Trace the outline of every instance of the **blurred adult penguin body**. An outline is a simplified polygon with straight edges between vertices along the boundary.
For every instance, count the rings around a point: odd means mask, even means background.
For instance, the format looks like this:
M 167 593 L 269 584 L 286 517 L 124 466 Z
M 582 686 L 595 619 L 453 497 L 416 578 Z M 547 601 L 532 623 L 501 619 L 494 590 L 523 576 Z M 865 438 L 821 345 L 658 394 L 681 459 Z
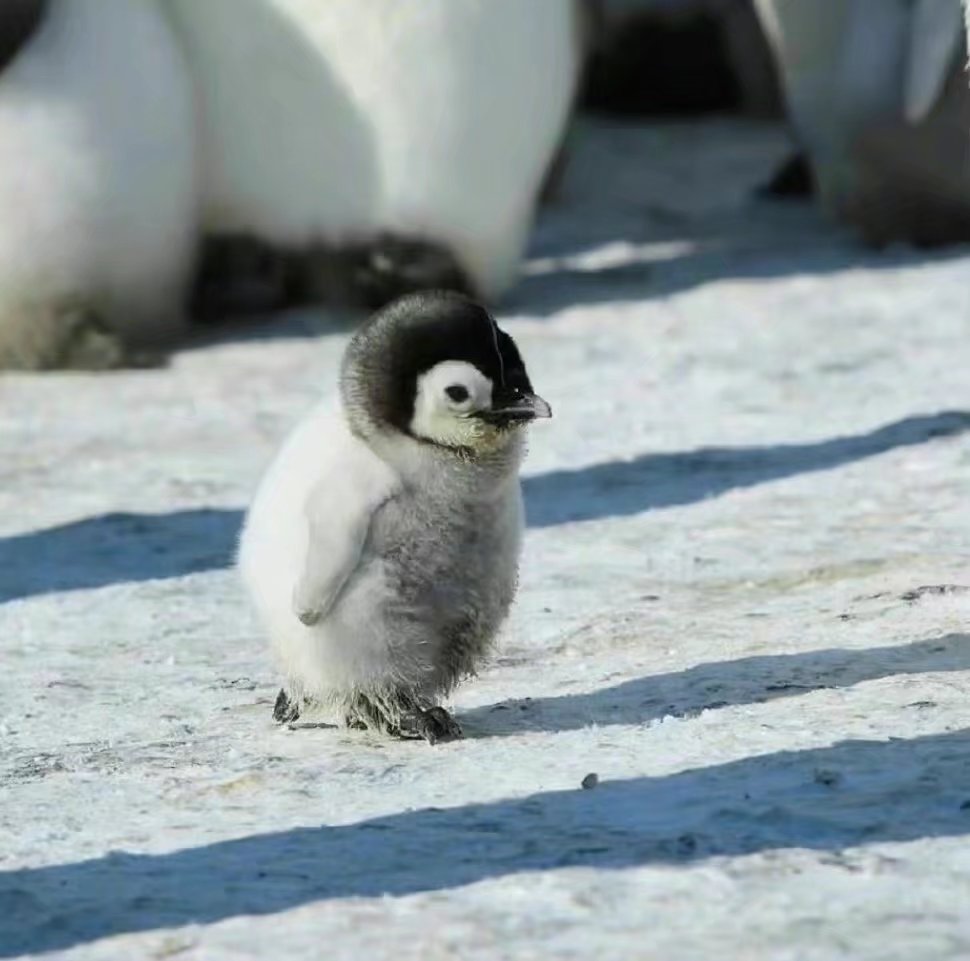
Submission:
M 832 214 L 859 227 L 867 238 L 877 243 L 901 239 L 930 244 L 970 238 L 970 177 L 966 176 L 965 138 L 958 135 L 969 106 L 963 69 L 966 48 L 959 0 L 826 0 L 754 0 L 780 68 L 790 119 L 798 142 L 808 152 L 822 205 Z
M 6 0 L 0 7 L 0 229 L 0 368 L 103 367 L 119 363 L 128 345 L 151 344 L 177 332 L 194 245 L 196 204 L 193 94 L 184 63 L 166 17 L 152 0 Z
M 282 251 L 323 252 L 321 261 L 357 274 L 343 282 L 372 284 L 371 307 L 413 286 L 465 286 L 489 300 L 500 296 L 514 281 L 543 179 L 560 140 L 571 104 L 580 58 L 578 4 L 557 0 L 313 0 L 168 0 L 188 55 L 200 96 L 205 230 L 212 237 L 251 238 Z

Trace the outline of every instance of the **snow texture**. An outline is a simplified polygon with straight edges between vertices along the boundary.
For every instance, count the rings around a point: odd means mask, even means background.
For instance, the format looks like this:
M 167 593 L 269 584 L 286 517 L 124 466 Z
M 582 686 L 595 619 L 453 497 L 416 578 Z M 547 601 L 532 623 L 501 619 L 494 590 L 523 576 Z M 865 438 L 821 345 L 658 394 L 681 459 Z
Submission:
M 282 436 L 320 392 L 332 389 L 348 319 L 303 312 L 188 347 L 159 369 L 104 375 L 5 376 L 0 390 L 0 957 L 384 959 L 610 958 L 933 959 L 970 957 L 970 288 L 968 251 L 866 253 L 807 206 L 755 203 L 750 194 L 788 149 L 777 128 L 719 123 L 645 128 L 586 125 L 558 204 L 541 217 L 525 279 L 501 313 L 556 417 L 533 428 L 525 485 L 529 522 L 520 595 L 493 666 L 458 690 L 454 704 L 468 739 L 434 748 L 325 727 L 276 728 L 269 717 L 278 681 L 230 565 L 241 510 Z

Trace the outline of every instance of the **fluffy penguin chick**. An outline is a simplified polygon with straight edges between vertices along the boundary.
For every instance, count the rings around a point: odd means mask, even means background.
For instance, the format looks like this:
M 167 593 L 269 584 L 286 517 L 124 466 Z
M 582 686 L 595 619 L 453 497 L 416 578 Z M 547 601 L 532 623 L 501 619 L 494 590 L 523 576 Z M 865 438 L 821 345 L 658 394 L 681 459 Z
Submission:
M 239 557 L 240 571 L 287 678 L 273 714 L 280 721 L 293 720 L 310 701 L 337 704 L 348 726 L 373 728 L 398 737 L 425 737 L 429 742 L 461 735 L 457 723 L 437 704 L 463 676 L 473 673 L 489 650 L 514 597 L 523 521 L 519 468 L 524 452 L 524 427 L 537 417 L 550 417 L 549 405 L 535 395 L 517 346 L 483 307 L 455 293 L 431 292 L 405 296 L 374 315 L 352 338 L 342 363 L 339 404 L 318 406 L 294 431 L 263 480 L 243 527 Z

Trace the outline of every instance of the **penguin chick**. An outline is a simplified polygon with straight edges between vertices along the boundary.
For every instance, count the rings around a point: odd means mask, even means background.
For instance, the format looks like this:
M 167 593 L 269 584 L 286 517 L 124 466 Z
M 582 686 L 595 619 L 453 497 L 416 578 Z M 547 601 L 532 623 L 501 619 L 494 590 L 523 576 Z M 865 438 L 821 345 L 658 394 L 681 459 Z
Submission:
M 426 292 L 407 295 L 374 314 L 352 339 L 342 362 L 339 405 L 321 404 L 295 429 L 263 480 L 246 519 L 240 543 L 239 569 L 287 679 L 273 714 L 279 721 L 295 720 L 304 704 L 322 702 L 339 708 L 348 727 L 376 729 L 395 737 L 423 737 L 430 742 L 460 736 L 460 726 L 438 705 L 462 677 L 473 673 L 490 649 L 515 595 L 523 520 L 519 467 L 524 453 L 524 427 L 536 418 L 552 416 L 548 404 L 535 395 L 517 346 L 482 306 L 453 292 Z

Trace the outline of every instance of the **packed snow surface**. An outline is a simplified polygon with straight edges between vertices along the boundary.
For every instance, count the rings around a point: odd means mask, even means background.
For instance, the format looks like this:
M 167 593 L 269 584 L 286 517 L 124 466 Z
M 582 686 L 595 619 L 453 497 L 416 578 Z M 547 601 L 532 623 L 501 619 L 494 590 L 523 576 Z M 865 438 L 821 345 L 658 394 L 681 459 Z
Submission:
M 541 216 L 523 283 L 499 312 L 556 416 L 533 428 L 524 484 L 529 521 L 519 598 L 492 665 L 453 700 L 467 739 L 431 748 L 323 726 L 277 728 L 270 716 L 279 682 L 230 564 L 242 509 L 282 437 L 320 393 L 332 390 L 349 319 L 307 310 L 193 343 L 160 368 L 105 375 L 4 376 L 0 390 L 0 958 L 44 954 L 89 959 L 442 959 L 553 958 L 934 959 L 970 957 L 970 253 L 865 252 L 808 206 L 751 199 L 788 148 L 777 128 L 720 123 L 649 128 L 586 125 L 558 202 Z

